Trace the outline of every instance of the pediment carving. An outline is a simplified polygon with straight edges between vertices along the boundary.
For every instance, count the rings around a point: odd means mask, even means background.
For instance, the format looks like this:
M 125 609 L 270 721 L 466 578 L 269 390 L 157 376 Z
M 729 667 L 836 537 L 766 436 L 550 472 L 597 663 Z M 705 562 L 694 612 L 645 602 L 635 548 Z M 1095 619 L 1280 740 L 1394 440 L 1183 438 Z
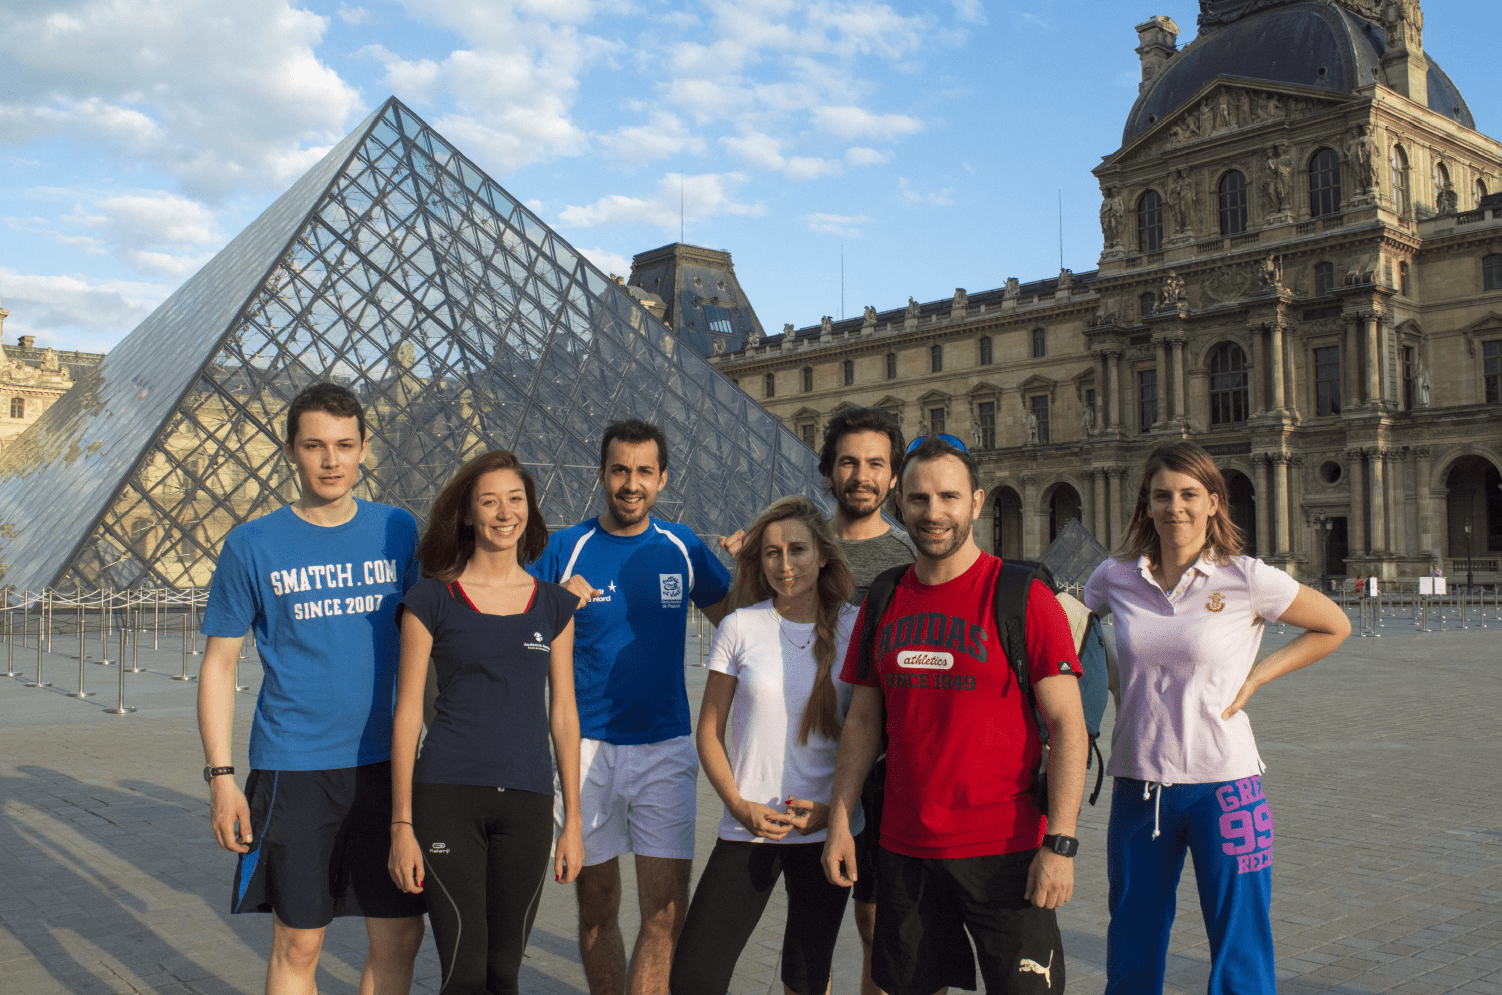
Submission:
M 1336 107 L 1341 101 L 1265 88 L 1231 84 L 1222 79 L 1210 84 L 1199 97 L 1193 98 L 1168 118 L 1157 124 L 1131 158 L 1156 155 L 1166 150 L 1194 144 L 1209 139 L 1275 122 L 1295 120 Z

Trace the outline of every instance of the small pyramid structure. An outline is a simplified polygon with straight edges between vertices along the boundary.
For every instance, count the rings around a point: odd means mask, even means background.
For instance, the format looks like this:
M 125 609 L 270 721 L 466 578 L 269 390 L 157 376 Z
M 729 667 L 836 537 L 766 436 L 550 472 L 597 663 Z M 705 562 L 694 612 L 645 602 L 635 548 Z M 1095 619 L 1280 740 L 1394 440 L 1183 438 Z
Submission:
M 533 474 L 549 527 L 562 527 L 597 514 L 599 439 L 609 420 L 640 416 L 663 427 L 670 447 L 669 482 L 653 512 L 708 537 L 746 526 L 772 498 L 802 493 L 832 511 L 814 452 L 394 97 L 371 115 L 112 350 L 103 361 L 0 455 L 0 584 L 10 588 L 201 587 L 210 582 L 218 550 L 230 528 L 274 510 L 297 496 L 295 473 L 283 453 L 286 411 L 299 389 L 326 378 L 349 386 L 365 403 L 372 448 L 356 496 L 408 508 L 422 523 L 437 492 L 464 461 L 488 449 L 512 449 Z

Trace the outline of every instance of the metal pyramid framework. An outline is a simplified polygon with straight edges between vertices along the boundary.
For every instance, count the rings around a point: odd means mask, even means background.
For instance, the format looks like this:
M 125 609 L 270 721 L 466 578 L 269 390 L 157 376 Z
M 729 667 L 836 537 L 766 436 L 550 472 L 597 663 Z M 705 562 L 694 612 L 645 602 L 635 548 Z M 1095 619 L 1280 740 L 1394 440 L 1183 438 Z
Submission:
M 233 526 L 271 512 L 296 496 L 297 480 L 281 449 L 287 408 L 298 389 L 323 378 L 347 384 L 366 404 L 373 450 L 356 496 L 407 507 L 423 522 L 431 500 L 462 462 L 490 448 L 511 448 L 534 473 L 549 526 L 566 526 L 596 513 L 598 441 L 607 421 L 636 415 L 662 425 L 670 445 L 670 480 L 654 512 L 711 536 L 745 526 L 774 497 L 801 492 L 832 511 L 813 452 L 393 97 L 347 137 L 152 314 L 0 457 L 0 583 L 10 587 L 203 586 L 210 581 L 217 551 Z

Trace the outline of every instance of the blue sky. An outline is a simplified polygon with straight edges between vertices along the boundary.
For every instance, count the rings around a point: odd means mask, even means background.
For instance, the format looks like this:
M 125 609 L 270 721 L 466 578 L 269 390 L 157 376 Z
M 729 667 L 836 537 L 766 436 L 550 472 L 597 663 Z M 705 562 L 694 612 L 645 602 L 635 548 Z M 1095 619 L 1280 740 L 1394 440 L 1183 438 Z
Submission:
M 1116 148 L 1140 78 L 1134 25 L 1157 13 L 1172 16 L 1191 40 L 1198 4 L 1180 1 L 874 3 L 863 0 L 366 0 L 318 3 L 266 0 L 0 0 L 0 301 L 10 312 L 4 342 L 26 333 L 56 347 L 105 350 L 123 336 L 382 100 L 394 93 L 607 271 L 627 273 L 631 255 L 678 239 L 681 191 L 686 241 L 732 251 L 739 277 L 768 332 L 841 313 L 841 250 L 844 255 L 844 313 L 973 291 L 1057 273 L 1062 199 L 1064 266 L 1091 270 L 1101 247 L 1092 166 Z M 1425 46 L 1463 90 L 1482 132 L 1502 135 L 1502 95 L 1495 84 L 1498 7 L 1475 0 L 1426 0 Z

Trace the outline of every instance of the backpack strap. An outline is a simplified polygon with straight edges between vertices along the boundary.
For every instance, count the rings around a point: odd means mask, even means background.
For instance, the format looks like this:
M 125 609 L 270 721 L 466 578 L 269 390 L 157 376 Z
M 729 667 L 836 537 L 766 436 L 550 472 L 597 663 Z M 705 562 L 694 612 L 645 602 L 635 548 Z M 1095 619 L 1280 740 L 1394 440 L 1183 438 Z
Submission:
M 1032 714 L 1043 745 L 1049 742 L 1049 731 L 1037 705 L 1029 668 L 1025 634 L 1027 603 L 1033 581 L 1038 578 L 1051 586 L 1051 576 L 1046 569 L 1027 561 L 1004 561 L 996 585 L 994 611 L 999 637 L 1018 686 L 1025 698 L 1025 706 Z
M 859 644 L 857 677 L 863 680 L 869 678 L 873 671 L 875 656 L 875 647 L 881 619 L 890 603 L 898 584 L 912 564 L 905 564 L 887 569 L 878 575 L 871 583 L 863 603 L 864 621 Z

